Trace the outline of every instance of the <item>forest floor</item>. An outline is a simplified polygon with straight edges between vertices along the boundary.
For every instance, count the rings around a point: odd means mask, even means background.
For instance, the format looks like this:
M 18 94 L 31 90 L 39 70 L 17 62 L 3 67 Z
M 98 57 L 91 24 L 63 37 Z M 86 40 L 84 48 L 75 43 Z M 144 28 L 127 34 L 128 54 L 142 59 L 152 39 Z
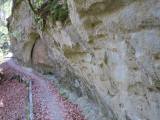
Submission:
M 49 81 L 45 79 L 40 75 L 34 71 L 29 70 L 22 67 L 15 63 L 15 62 L 11 60 L 9 61 L 1 64 L 0 67 L 4 75 L 2 80 L 0 82 L 0 120 L 28 120 L 31 113 L 29 110 L 33 109 L 33 116 L 32 120 L 85 120 L 85 117 L 80 113 L 82 113 L 77 104 L 74 104 L 65 98 L 60 95 L 58 89 Z M 30 80 L 32 84 L 31 93 L 29 91 L 29 82 Z M 29 102 L 30 93 L 32 95 L 33 103 Z M 29 104 L 33 104 L 33 107 L 31 109 L 32 105 Z

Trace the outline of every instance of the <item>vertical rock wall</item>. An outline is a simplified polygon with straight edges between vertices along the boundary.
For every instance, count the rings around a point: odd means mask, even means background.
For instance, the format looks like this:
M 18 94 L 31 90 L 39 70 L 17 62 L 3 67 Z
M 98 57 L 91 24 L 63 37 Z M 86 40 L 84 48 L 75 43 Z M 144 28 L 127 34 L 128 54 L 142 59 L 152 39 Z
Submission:
M 34 15 L 28 5 L 27 0 L 23 0 L 20 4 L 13 8 L 12 15 L 9 19 L 9 30 L 11 34 L 12 49 L 17 59 L 24 63 L 33 67 L 38 70 L 45 72 L 51 72 L 60 78 L 60 83 L 74 91 L 77 91 L 78 96 L 87 95 L 102 108 L 105 115 L 112 119 L 125 120 L 159 120 L 160 116 L 160 21 L 160 0 L 68 0 L 70 23 L 64 26 L 57 24 L 53 24 L 49 21 L 47 21 L 47 28 L 44 32 L 37 28 L 34 19 Z

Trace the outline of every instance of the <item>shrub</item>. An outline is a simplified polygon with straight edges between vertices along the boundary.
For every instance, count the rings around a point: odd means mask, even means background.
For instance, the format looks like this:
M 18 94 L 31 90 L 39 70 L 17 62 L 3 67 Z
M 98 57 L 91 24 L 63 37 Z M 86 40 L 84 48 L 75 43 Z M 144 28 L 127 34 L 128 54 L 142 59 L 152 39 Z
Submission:
M 57 21 L 61 21 L 63 23 L 67 20 L 68 16 L 68 11 L 67 0 L 61 1 L 63 0 L 49 0 L 46 2 L 45 2 L 42 0 L 34 0 L 34 2 L 32 2 L 32 5 L 30 0 L 28 0 L 31 8 L 32 10 L 36 15 L 35 14 L 35 19 L 36 23 L 37 23 L 44 27 L 46 25 L 44 25 L 46 22 L 47 18 L 51 18 L 52 22 L 55 23 Z
M 50 3 L 52 4 L 49 4 L 49 8 L 51 13 L 52 19 L 54 21 L 59 21 L 64 22 L 68 17 L 68 10 L 67 1 L 65 0 L 65 2 L 63 3 L 59 2 L 59 0 L 54 0 Z

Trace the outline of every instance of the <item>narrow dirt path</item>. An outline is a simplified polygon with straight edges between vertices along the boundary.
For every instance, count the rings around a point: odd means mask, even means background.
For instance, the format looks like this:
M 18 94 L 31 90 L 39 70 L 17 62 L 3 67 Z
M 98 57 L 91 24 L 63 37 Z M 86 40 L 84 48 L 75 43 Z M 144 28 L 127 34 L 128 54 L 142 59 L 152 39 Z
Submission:
M 36 119 L 47 119 L 47 120 L 51 118 L 54 118 L 54 120 L 63 120 L 64 116 L 62 115 L 64 115 L 62 110 L 63 110 L 59 104 L 57 100 L 56 102 L 56 96 L 52 94 L 52 92 L 48 87 L 48 82 L 41 79 L 37 80 L 39 81 L 34 81 L 32 88 L 33 86 L 33 94 L 34 108 L 38 108 L 35 106 L 39 106 L 41 108 L 35 109 L 34 110 L 34 114 Z
M 7 62 L 0 65 L 0 68 L 2 68 L 6 77 L 5 79 L 9 79 L 14 75 L 18 75 L 23 79 L 28 80 L 32 80 L 32 85 L 33 103 L 33 115 L 34 119 L 32 120 L 85 120 L 84 116 L 82 115 L 80 110 L 78 107 L 78 105 L 75 105 L 67 100 L 61 96 L 60 96 L 58 91 L 55 86 L 51 85 L 51 83 L 43 78 L 42 76 L 35 72 L 27 70 L 16 64 L 12 61 L 11 60 Z M 5 74 L 5 71 L 9 71 L 9 73 Z

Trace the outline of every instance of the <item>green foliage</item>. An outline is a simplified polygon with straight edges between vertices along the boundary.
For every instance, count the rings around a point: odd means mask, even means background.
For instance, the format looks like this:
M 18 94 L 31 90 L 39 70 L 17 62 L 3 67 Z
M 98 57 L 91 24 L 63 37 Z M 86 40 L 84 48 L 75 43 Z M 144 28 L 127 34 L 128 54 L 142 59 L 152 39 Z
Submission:
M 0 0 L 0 61 L 1 63 L 4 59 L 4 57 L 7 53 L 8 54 L 10 46 L 8 32 L 7 26 L 6 28 L 7 23 L 6 19 L 10 16 L 11 12 L 12 0 Z
M 43 21 L 44 23 L 43 19 L 44 18 L 39 17 L 41 16 L 35 15 L 34 17 L 36 24 L 37 22 L 38 28 L 42 30 L 43 28 L 44 24 Z
M 43 1 L 45 0 L 34 0 L 34 2 L 33 3 L 35 8 L 37 9 L 41 7 L 41 6 L 44 2 Z
M 45 3 L 44 0 L 33 0 L 35 1 L 31 3 L 33 4 L 32 6 L 34 10 L 34 13 L 36 13 L 35 18 L 36 23 L 37 23 L 41 26 L 39 27 L 44 27 L 45 25 L 44 26 L 46 19 L 47 21 L 47 18 L 51 19 L 53 23 L 57 21 L 61 21 L 63 23 L 67 20 L 68 16 L 68 11 L 67 0 L 63 0 L 65 1 L 63 3 L 62 0 L 49 0 L 49 1 Z
M 54 0 L 50 3 L 52 4 L 49 4 L 49 8 L 51 13 L 52 19 L 54 21 L 60 21 L 64 22 L 68 17 L 68 10 L 67 1 L 65 0 L 65 2 L 64 3 L 60 3 L 59 0 Z
M 9 38 L 8 34 L 6 34 L 0 31 L 0 52 L 4 53 L 2 54 L 7 54 L 9 50 Z

